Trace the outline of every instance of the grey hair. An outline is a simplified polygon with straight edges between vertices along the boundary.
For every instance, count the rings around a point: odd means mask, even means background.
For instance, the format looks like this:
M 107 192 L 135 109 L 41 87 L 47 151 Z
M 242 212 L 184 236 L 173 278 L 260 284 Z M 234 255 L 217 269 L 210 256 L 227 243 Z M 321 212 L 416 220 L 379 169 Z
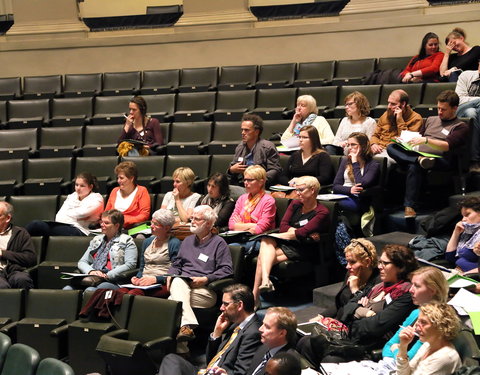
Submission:
M 4 206 L 4 214 L 8 216 L 13 216 L 14 210 L 13 205 L 5 201 L 0 201 Z
M 158 210 L 154 212 L 152 216 L 152 220 L 159 222 L 162 226 L 167 227 L 165 226 L 171 227 L 174 225 L 175 221 L 175 217 L 172 211 L 165 209 L 158 209 Z
M 216 222 L 218 216 L 215 212 L 210 206 L 206 205 L 200 205 L 196 207 L 195 207 L 193 211 L 193 213 L 200 213 L 202 214 L 204 219 L 212 225 Z

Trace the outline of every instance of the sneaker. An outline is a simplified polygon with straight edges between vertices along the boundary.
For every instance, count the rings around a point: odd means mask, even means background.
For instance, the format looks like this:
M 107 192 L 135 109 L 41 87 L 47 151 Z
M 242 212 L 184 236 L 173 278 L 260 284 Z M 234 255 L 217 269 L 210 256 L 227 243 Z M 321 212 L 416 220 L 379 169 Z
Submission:
M 420 165 L 423 169 L 432 169 L 435 163 L 435 160 L 436 159 L 427 157 L 421 156 L 418 159 L 418 161 Z
M 195 336 L 194 331 L 188 326 L 186 325 L 181 327 L 176 339 L 180 342 L 185 341 L 191 341 L 195 339 Z
M 405 207 L 404 217 L 407 218 L 415 218 L 417 214 L 416 214 L 415 210 L 411 207 Z

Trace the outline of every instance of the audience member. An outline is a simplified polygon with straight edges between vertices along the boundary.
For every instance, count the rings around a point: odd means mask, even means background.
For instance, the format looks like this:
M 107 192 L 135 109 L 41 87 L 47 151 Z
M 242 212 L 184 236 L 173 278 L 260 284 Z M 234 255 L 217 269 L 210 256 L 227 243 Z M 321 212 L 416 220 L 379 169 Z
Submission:
M 171 230 L 175 222 L 175 217 L 171 211 L 163 209 L 159 209 L 152 214 L 151 227 L 152 236 L 144 240 L 141 251 L 139 255 L 139 270 L 135 277 L 131 277 L 131 283 L 136 286 L 150 286 L 156 284 L 165 284 L 167 272 L 177 255 L 181 242 L 176 238 L 171 236 Z M 124 292 L 135 295 L 144 295 L 156 297 L 165 297 L 169 294 L 165 285 L 161 285 L 158 287 L 146 290 L 137 288 L 131 289 L 123 289 Z
M 224 288 L 220 309 L 221 313 L 217 319 L 213 332 L 209 335 L 206 351 L 206 359 L 207 367 L 200 370 L 182 357 L 176 354 L 168 354 L 163 360 L 158 375 L 191 375 L 204 374 L 227 374 L 236 375 L 245 374 L 255 353 L 261 344 L 259 328 L 262 322 L 254 312 L 254 302 L 253 295 L 249 287 L 241 284 L 235 284 Z
M 195 179 L 195 174 L 189 167 L 178 167 L 173 173 L 173 190 L 166 193 L 161 204 L 161 208 L 170 210 L 174 213 L 177 223 L 186 223 L 189 221 L 195 206 L 200 197 L 200 194 L 193 192 L 192 189 L 193 183 Z
M 347 263 L 346 266 L 347 271 L 346 278 L 335 298 L 335 306 L 322 306 L 322 309 L 326 310 L 328 314 L 317 315 L 309 321 L 317 321 L 328 326 L 330 320 L 324 316 L 333 316 L 338 320 L 343 314 L 343 306 L 349 302 L 354 297 L 361 294 L 366 294 L 380 281 L 379 277 L 378 262 L 376 250 L 375 246 L 369 241 L 363 238 L 351 240 L 350 244 L 345 247 L 344 252 Z
M 460 328 L 460 322 L 453 308 L 449 305 L 445 303 L 429 303 L 420 307 L 420 313 L 414 327 L 409 326 L 402 330 L 400 334 L 400 340 L 399 349 L 396 357 L 397 371 L 397 375 L 428 375 L 432 374 L 445 375 L 449 375 L 461 367 L 461 360 L 452 342 L 457 335 Z M 417 334 L 420 341 L 424 343 L 413 358 L 411 360 L 407 354 L 408 346 Z
M 408 103 L 409 101 L 409 95 L 403 90 L 395 90 L 388 96 L 387 110 L 378 120 L 374 133 L 371 138 L 371 148 L 374 154 L 381 156 L 388 157 L 386 149 L 387 146 L 392 143 L 392 139 L 400 136 L 402 130 L 407 130 L 415 132 L 419 130 L 423 121 L 421 116 L 412 110 Z M 389 163 L 392 163 L 391 159 L 389 159 Z
M 301 365 L 299 358 L 292 354 L 287 352 L 279 352 L 268 361 L 266 365 L 265 371 L 265 375 L 301 375 L 302 370 Z
M 437 82 L 440 77 L 439 70 L 445 53 L 439 51 L 439 40 L 438 35 L 432 32 L 428 32 L 423 38 L 421 44 L 419 54 L 412 58 L 400 75 L 403 83 L 431 82 Z
M 135 96 L 130 100 L 129 107 L 129 113 L 127 117 L 121 134 L 118 140 L 119 145 L 118 150 L 120 156 L 124 156 L 128 155 L 133 156 L 146 156 L 155 151 L 158 146 L 163 144 L 163 138 L 159 122 L 158 120 L 147 115 L 147 104 L 144 98 L 140 96 Z M 139 141 L 138 143 L 128 141 Z
M 358 91 L 354 91 L 346 96 L 344 100 L 346 116 L 341 121 L 333 142 L 333 148 L 330 144 L 325 147 L 331 154 L 342 155 L 347 153 L 347 140 L 349 135 L 354 132 L 358 132 L 365 133 L 369 139 L 372 137 L 376 126 L 375 120 L 369 117 L 370 111 L 370 105 L 365 95 Z
M 348 198 L 339 200 L 339 204 L 342 209 L 349 211 L 362 213 L 368 209 L 369 202 L 361 197 L 360 193 L 365 189 L 377 184 L 380 172 L 380 167 L 378 162 L 374 160 L 368 138 L 364 133 L 353 133 L 348 137 L 347 144 L 348 155 L 342 159 L 340 165 L 333 183 L 333 193 L 346 194 Z
M 270 279 L 270 271 L 274 265 L 287 260 L 297 260 L 314 261 L 318 248 L 318 242 L 320 238 L 320 233 L 325 233 L 328 226 L 328 209 L 316 200 L 320 186 L 317 179 L 311 176 L 304 176 L 297 179 L 295 187 L 299 198 L 291 202 L 280 224 L 279 233 L 274 233 L 262 238 L 258 255 L 253 290 L 256 306 L 260 305 L 259 293 L 274 291 L 274 286 Z
M 82 288 L 87 287 L 87 290 L 104 289 L 119 289 L 117 282 L 122 278 L 124 272 L 134 269 L 137 263 L 137 248 L 132 237 L 121 233 L 124 221 L 124 216 L 119 210 L 113 209 L 102 212 L 101 221 L 101 228 L 102 234 L 96 236 L 91 240 L 88 248 L 78 263 L 78 267 L 81 273 L 90 275 L 80 279 L 76 278 L 72 279 L 72 286 L 68 286 L 63 289 Z
M 182 309 L 181 328 L 177 338 L 177 353 L 188 353 L 186 342 L 195 338 L 193 329 L 197 326 L 198 322 L 192 308 L 206 308 L 214 306 L 216 302 L 216 293 L 208 287 L 209 282 L 228 277 L 232 275 L 232 261 L 230 251 L 225 241 L 217 235 L 212 234 L 211 230 L 217 218 L 215 213 L 211 207 L 204 205 L 193 208 L 191 228 L 192 235 L 185 238 L 182 243 L 177 257 L 168 271 L 168 274 L 176 275 L 180 277 L 167 277 L 167 288 L 170 292 L 170 299 L 182 302 Z
M 364 291 L 360 294 L 356 295 L 344 306 L 342 315 L 339 320 L 339 326 L 337 330 L 343 332 L 347 337 L 341 340 L 341 346 L 331 345 L 323 335 L 306 336 L 299 341 L 300 352 L 314 365 L 318 368 L 321 361 L 328 362 L 341 362 L 350 360 L 361 359 L 364 355 L 362 347 L 370 349 L 381 346 L 397 329 L 414 307 L 409 290 L 411 286 L 407 276 L 419 266 L 412 251 L 405 246 L 397 245 L 386 245 L 383 249 L 378 265 L 382 282 L 376 285 L 369 291 Z
M 276 208 L 275 199 L 269 194 L 265 192 L 266 171 L 261 166 L 255 165 L 247 168 L 244 173 L 244 181 L 246 192 L 237 199 L 234 210 L 229 220 L 229 229 L 237 231 L 246 231 L 254 235 L 260 234 L 275 228 L 275 220 Z M 250 252 L 258 248 L 259 241 L 252 241 L 245 244 L 245 248 Z
M 440 68 L 440 75 L 446 80 L 453 82 L 457 81 L 458 77 L 462 71 L 477 69 L 478 61 L 480 58 L 480 46 L 475 46 L 471 47 L 466 41 L 466 34 L 464 30 L 460 28 L 454 28 L 447 36 L 445 42 L 446 45 L 445 52 Z M 453 55 L 452 52 L 456 52 Z
M 267 311 L 260 329 L 262 346 L 257 350 L 251 362 L 250 368 L 245 375 L 265 375 L 266 365 L 269 359 L 281 352 L 288 352 L 294 354 L 298 353 L 295 350 L 297 321 L 295 316 L 292 311 L 284 307 L 270 307 Z
M 466 197 L 460 204 L 463 219 L 457 223 L 454 229 L 446 248 L 445 257 L 450 263 L 455 264 L 462 273 L 478 273 L 478 266 L 479 256 L 473 250 L 476 243 L 480 242 L 480 196 Z
M 315 98 L 310 95 L 302 95 L 297 98 L 297 104 L 294 115 L 290 124 L 281 137 L 282 142 L 287 140 L 292 137 L 296 136 L 298 137 L 301 129 L 305 126 L 310 125 L 316 128 L 318 132 L 320 140 L 322 145 L 332 144 L 334 137 L 334 135 L 329 124 L 324 117 L 318 115 L 318 109 Z
M 289 158 L 286 171 L 285 169 L 280 177 L 279 182 L 285 185 L 295 186 L 298 179 L 304 176 L 312 176 L 316 178 L 321 185 L 331 184 L 333 177 L 333 165 L 329 154 L 323 149 L 319 139 L 317 129 L 309 124 L 301 129 L 299 136 L 300 150 L 294 152 Z
M 242 178 L 247 167 L 254 165 L 261 165 L 267 172 L 267 177 L 266 184 L 269 186 L 276 183 L 278 176 L 282 169 L 279 160 L 279 156 L 275 146 L 272 142 L 260 138 L 263 131 L 263 121 L 259 116 L 252 114 L 245 114 L 242 119 L 241 128 L 242 143 L 237 146 L 234 157 L 227 172 L 230 178 L 231 184 L 242 186 L 243 182 Z
M 149 220 L 150 216 L 150 196 L 147 190 L 144 186 L 137 185 L 136 181 L 138 176 L 138 171 L 135 163 L 129 161 L 125 161 L 118 164 L 115 168 L 115 173 L 117 176 L 117 182 L 119 186 L 114 188 L 110 194 L 109 198 L 106 205 L 105 210 L 116 209 L 123 213 L 123 225 L 126 230 L 139 223 Z
M 471 148 L 470 146 L 471 165 L 470 170 L 473 172 L 480 172 L 480 59 L 477 70 L 471 70 L 462 72 L 458 79 L 455 90 L 460 99 L 457 114 L 460 117 L 468 117 L 473 119 L 473 127 L 471 133 Z
M 429 267 L 422 267 L 414 271 L 410 276 L 412 285 L 410 289 L 413 303 L 417 306 L 436 301 L 443 303 L 447 301 L 449 287 L 445 277 L 438 268 L 427 266 Z M 391 358 L 393 362 L 398 352 L 400 341 L 400 335 L 403 328 L 400 328 L 396 333 L 385 345 L 382 352 L 384 359 Z M 413 326 L 417 320 L 421 309 L 417 308 L 411 312 L 402 324 L 401 327 Z M 408 355 L 411 359 L 417 352 L 422 345 L 422 341 L 414 339 L 409 346 Z
M 0 200 L 0 289 L 8 289 L 13 288 L 26 289 L 30 289 L 34 287 L 33 281 L 29 274 L 25 270 L 35 265 L 37 258 L 36 252 L 28 232 L 23 228 L 11 224 L 14 210 L 11 204 Z
M 215 228 L 221 232 L 228 228 L 228 222 L 235 206 L 235 202 L 230 196 L 230 192 L 228 178 L 224 173 L 217 172 L 210 176 L 207 185 L 207 193 L 196 203 L 202 205 L 207 205 L 213 208 L 217 215 L 217 219 L 215 223 Z
M 441 156 L 442 157 L 436 158 L 422 156 L 416 151 L 411 151 L 405 150 L 402 146 L 395 144 L 388 145 L 388 153 L 402 168 L 406 168 L 407 172 L 405 185 L 406 189 L 404 201 L 405 211 L 405 218 L 416 217 L 416 213 L 415 208 L 417 207 L 423 179 L 427 169 L 449 170 L 454 167 L 452 157 L 452 155 L 457 149 L 466 144 L 468 135 L 468 126 L 457 118 L 456 113 L 458 107 L 459 99 L 458 95 L 452 90 L 447 90 L 439 94 L 437 98 L 438 116 L 430 116 L 420 130 L 420 136 L 412 139 L 408 142 L 411 146 L 415 146 L 415 150 Z
M 97 178 L 86 171 L 77 175 L 75 179 L 75 192 L 69 195 L 56 215 L 55 222 L 35 220 L 26 225 L 25 229 L 33 236 L 83 236 L 90 234 L 89 225 L 98 224 L 104 207 L 104 201 L 102 196 L 97 191 Z

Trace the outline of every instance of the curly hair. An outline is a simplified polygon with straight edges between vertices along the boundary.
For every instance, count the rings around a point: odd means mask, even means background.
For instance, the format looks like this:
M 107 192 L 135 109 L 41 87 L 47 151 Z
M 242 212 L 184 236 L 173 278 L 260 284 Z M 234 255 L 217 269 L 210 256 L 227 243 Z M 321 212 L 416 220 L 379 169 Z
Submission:
M 432 302 L 420 306 L 420 314 L 423 314 L 430 322 L 441 334 L 447 341 L 452 341 L 457 335 L 460 329 L 460 321 L 455 311 L 451 306 L 446 303 Z
M 399 269 L 398 276 L 397 274 L 399 280 L 408 280 L 411 273 L 418 268 L 418 264 L 414 254 L 412 250 L 403 245 L 391 244 L 387 244 L 382 248 L 382 253 L 385 253 L 394 266 L 395 266 Z
M 375 247 L 372 242 L 363 238 L 356 239 L 352 239 L 349 245 L 346 246 L 344 250 L 345 256 L 348 252 L 353 256 L 356 261 L 365 262 L 370 259 L 371 268 L 376 268 L 378 264 L 378 258 Z

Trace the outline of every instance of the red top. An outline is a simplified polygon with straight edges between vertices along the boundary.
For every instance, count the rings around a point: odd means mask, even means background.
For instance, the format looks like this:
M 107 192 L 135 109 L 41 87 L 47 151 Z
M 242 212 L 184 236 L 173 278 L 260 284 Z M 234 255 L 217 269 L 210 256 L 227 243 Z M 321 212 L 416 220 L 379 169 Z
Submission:
M 123 212 L 124 218 L 124 228 L 127 229 L 131 227 L 134 224 L 149 220 L 150 216 L 150 211 L 151 203 L 150 196 L 147 190 L 144 186 L 137 185 L 138 190 L 130 206 Z M 105 209 L 105 211 L 115 208 L 115 203 L 119 187 L 115 187 L 111 192 L 107 203 Z
M 441 63 L 443 59 L 444 53 L 439 51 L 421 60 L 417 60 L 413 65 L 411 65 L 413 60 L 419 57 L 418 55 L 414 56 L 407 65 L 407 67 L 400 73 L 403 78 L 407 73 L 415 72 L 413 71 L 421 70 L 422 74 L 422 80 L 438 81 L 439 77 L 439 71 Z

